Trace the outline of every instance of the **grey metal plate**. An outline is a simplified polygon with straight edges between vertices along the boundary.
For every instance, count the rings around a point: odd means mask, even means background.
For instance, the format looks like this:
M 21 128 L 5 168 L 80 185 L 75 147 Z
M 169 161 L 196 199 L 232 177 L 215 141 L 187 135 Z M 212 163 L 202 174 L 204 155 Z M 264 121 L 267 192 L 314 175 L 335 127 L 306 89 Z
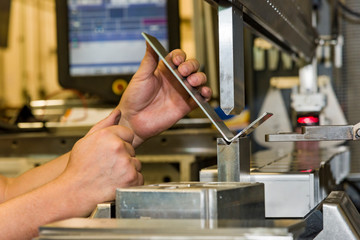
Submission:
M 165 65 L 171 72 L 189 94 L 203 111 L 215 126 L 227 142 L 233 142 L 236 138 L 243 137 L 249 134 L 257 127 L 262 123 L 272 116 L 272 114 L 266 112 L 247 127 L 240 132 L 236 135 L 229 129 L 215 111 L 209 104 L 201 95 L 198 90 L 192 87 L 188 82 L 186 78 L 182 77 L 176 68 L 171 62 L 167 61 L 166 57 L 168 53 L 158 40 L 154 37 L 146 33 L 142 33 L 143 36 L 164 63 Z
M 284 240 L 296 239 L 305 230 L 305 222 L 302 220 L 259 220 L 229 221 L 219 222 L 215 228 L 208 228 L 204 222 L 200 220 L 178 219 L 100 219 L 74 218 L 57 222 L 40 227 L 40 232 L 38 237 L 33 239 L 41 240 L 56 239 L 126 239 L 143 240 L 147 239 L 160 240 L 168 239 L 180 240 L 194 239 L 233 240 L 242 240 L 251 239 L 255 240 L 272 239 L 280 239 Z

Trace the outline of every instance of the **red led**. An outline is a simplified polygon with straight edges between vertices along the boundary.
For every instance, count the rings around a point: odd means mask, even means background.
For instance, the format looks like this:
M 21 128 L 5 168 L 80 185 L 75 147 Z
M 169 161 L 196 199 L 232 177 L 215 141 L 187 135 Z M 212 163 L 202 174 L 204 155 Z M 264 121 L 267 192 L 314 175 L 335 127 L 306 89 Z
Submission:
M 307 169 L 305 170 L 300 170 L 300 172 L 307 173 L 309 173 L 313 171 L 312 169 Z
M 308 116 L 304 117 L 299 117 L 297 121 L 300 124 L 312 124 L 317 123 L 319 122 L 319 118 L 317 117 L 311 116 Z

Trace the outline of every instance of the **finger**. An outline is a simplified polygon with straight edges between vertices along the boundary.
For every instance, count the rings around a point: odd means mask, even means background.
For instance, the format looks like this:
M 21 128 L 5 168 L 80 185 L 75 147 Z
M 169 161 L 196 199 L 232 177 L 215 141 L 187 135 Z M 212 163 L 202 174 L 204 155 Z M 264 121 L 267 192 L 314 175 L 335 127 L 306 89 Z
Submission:
M 127 152 L 131 157 L 135 157 L 136 155 L 135 149 L 133 147 L 131 143 L 125 142 L 125 147 Z
M 182 63 L 178 66 L 178 70 L 181 75 L 184 76 L 189 76 L 189 75 L 198 71 L 200 66 L 199 62 L 195 59 L 190 59 Z
M 176 49 L 172 51 L 171 51 L 166 58 L 166 59 L 168 62 L 171 58 L 172 63 L 173 63 L 177 66 L 185 62 L 186 58 L 186 56 L 185 52 L 180 49 Z
M 132 156 L 131 161 L 135 168 L 137 172 L 141 172 L 142 166 L 141 162 L 140 162 L 137 158 L 133 157 Z
M 207 79 L 206 75 L 202 72 L 196 72 L 198 73 L 194 73 L 187 77 L 187 79 L 189 83 L 192 87 L 198 87 L 203 85 L 206 84 L 207 80 Z
M 115 128 L 110 129 L 110 128 L 106 129 L 107 132 L 104 132 L 97 135 L 94 134 L 94 136 L 103 142 L 105 142 L 106 146 L 109 150 L 107 151 L 115 151 L 117 155 L 118 154 L 125 157 L 135 157 L 135 151 L 133 146 L 132 145 L 132 140 L 133 138 L 131 130 L 130 133 L 126 133 L 126 131 L 120 131 L 119 133 L 117 126 L 113 127 Z
M 206 101 L 209 101 L 210 100 L 212 95 L 212 91 L 211 88 L 210 88 L 206 86 L 201 86 L 203 87 L 199 87 L 198 90 L 202 96 L 203 96 Z
M 139 172 L 136 174 L 138 174 L 138 178 L 137 176 L 138 181 L 137 185 L 143 185 L 144 183 L 144 179 L 143 175 Z
M 114 125 L 110 127 L 109 126 L 110 131 L 114 134 L 119 138 L 124 141 L 131 144 L 133 142 L 134 138 L 134 132 L 129 128 L 119 125 Z
M 119 109 L 115 108 L 109 115 L 109 116 L 99 122 L 91 128 L 87 134 L 87 135 L 91 134 L 96 131 L 102 129 L 116 124 L 119 122 L 121 115 L 121 113 Z
M 143 176 L 139 171 L 134 171 L 136 170 L 132 169 L 127 173 L 129 173 L 129 177 L 132 178 L 126 183 L 126 187 L 132 186 L 136 186 L 143 185 L 144 181 L 144 177 Z

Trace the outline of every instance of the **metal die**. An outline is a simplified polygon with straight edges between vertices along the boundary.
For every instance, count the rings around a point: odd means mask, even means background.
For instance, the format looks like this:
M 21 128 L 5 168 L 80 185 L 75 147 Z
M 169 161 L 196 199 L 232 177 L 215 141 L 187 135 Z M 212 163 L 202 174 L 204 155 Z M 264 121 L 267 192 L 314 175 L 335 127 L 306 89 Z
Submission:
M 116 218 L 140 218 L 163 219 L 191 219 L 210 220 L 210 224 L 214 221 L 222 219 L 264 219 L 265 215 L 264 198 L 264 185 L 260 183 L 211 183 L 186 182 L 182 183 L 168 183 L 135 187 L 131 188 L 117 189 L 116 194 Z

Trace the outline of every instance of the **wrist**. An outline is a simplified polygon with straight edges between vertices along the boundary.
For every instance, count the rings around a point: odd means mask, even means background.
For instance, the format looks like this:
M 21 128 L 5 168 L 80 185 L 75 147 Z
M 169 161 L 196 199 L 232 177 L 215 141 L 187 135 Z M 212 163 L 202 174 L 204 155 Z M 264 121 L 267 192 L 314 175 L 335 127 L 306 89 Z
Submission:
M 85 193 L 81 190 L 85 187 L 80 186 L 79 182 L 72 178 L 65 176 L 61 176 L 56 179 L 48 184 L 50 188 L 51 188 L 55 191 L 54 196 L 58 196 L 60 200 L 58 203 L 59 217 L 62 219 L 76 217 L 87 217 L 96 206 L 97 202 L 93 197 Z
M 43 225 L 53 222 L 77 216 L 82 216 L 79 210 L 79 203 L 76 201 L 78 197 L 72 195 L 72 186 L 55 180 L 36 189 L 5 202 L 0 206 L 0 210 L 2 213 L 0 216 L 0 225 L 4 227 L 0 234 L 0 239 L 31 239 L 38 234 L 38 228 Z M 84 195 L 83 199 L 87 197 Z

